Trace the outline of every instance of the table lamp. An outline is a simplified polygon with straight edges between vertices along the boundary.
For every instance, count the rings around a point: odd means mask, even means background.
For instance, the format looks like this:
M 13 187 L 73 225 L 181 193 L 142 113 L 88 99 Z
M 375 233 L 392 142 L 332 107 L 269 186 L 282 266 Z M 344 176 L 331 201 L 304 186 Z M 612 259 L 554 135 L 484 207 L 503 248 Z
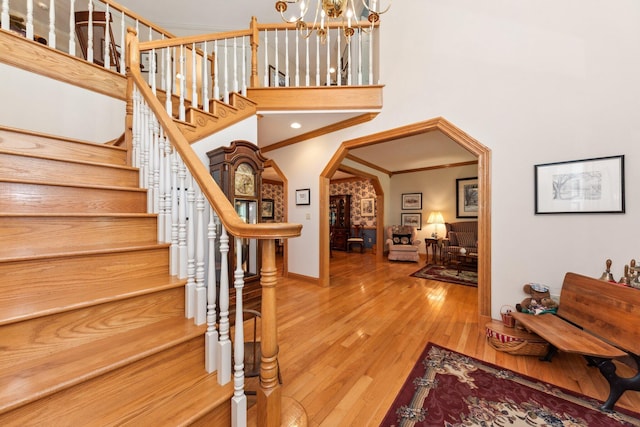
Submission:
M 442 215 L 441 212 L 437 211 L 432 211 L 429 216 L 427 223 L 430 224 L 434 224 L 434 227 L 435 231 L 432 235 L 433 238 L 437 239 L 438 237 L 438 225 L 440 224 L 444 224 L 444 220 Z

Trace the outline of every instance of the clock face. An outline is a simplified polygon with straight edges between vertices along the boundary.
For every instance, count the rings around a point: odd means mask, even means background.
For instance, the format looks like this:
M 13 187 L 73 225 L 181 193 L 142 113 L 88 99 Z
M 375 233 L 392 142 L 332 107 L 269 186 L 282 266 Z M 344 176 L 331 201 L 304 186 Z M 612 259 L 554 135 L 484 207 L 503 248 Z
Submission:
M 235 194 L 245 196 L 255 196 L 255 176 L 253 168 L 249 164 L 245 163 L 241 163 L 237 168 L 235 172 Z

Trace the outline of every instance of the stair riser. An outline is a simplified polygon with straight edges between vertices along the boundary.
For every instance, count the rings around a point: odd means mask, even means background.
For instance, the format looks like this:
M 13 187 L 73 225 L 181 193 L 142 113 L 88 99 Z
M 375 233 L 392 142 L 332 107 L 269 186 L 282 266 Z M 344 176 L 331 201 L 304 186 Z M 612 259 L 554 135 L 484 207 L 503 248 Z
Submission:
M 5 129 L 0 128 L 0 149 L 34 155 L 70 160 L 84 161 L 109 164 L 122 166 L 126 165 L 126 151 L 121 148 L 105 145 L 88 143 L 42 136 L 9 131 Z
M 157 243 L 157 217 L 153 216 L 130 217 L 114 216 L 87 217 L 81 216 L 73 217 L 55 216 L 11 216 L 2 218 L 2 226 L 0 230 L 0 240 L 3 244 L 0 248 L 0 259 L 4 257 L 15 257 L 38 256 L 65 252 L 72 248 L 79 250 L 86 248 L 93 248 L 103 245 L 110 247 L 118 245 L 148 245 Z
M 72 183 L 84 185 L 96 185 L 126 187 L 137 187 L 139 183 L 138 170 L 111 167 L 91 164 L 75 163 L 36 157 L 26 157 L 19 155 L 0 153 L 0 178 L 15 180 L 36 181 L 67 184 Z
M 21 319 L 28 316 L 36 316 L 79 306 L 102 302 L 113 297 L 112 287 L 122 288 L 121 283 L 131 283 L 126 291 L 131 294 L 144 291 L 147 285 L 145 279 L 152 277 L 166 277 L 165 283 L 169 283 L 169 251 L 165 245 L 159 245 L 156 249 L 65 257 L 36 260 L 30 260 L 0 263 L 0 299 L 15 303 L 0 313 L 0 324 L 6 323 L 8 319 Z
M 146 192 L 138 190 L 110 189 L 39 185 L 24 183 L 1 182 L 0 187 L 0 212 L 11 213 L 143 213 L 147 210 Z
M 166 319 L 184 315 L 184 289 L 179 287 L 123 300 L 119 300 L 71 311 L 33 319 L 0 327 L 0 335 L 2 339 L 3 356 L 0 360 L 0 375 L 18 363 L 26 364 L 29 360 L 41 358 L 44 353 L 50 356 L 58 352 L 67 350 L 137 328 L 144 327 Z

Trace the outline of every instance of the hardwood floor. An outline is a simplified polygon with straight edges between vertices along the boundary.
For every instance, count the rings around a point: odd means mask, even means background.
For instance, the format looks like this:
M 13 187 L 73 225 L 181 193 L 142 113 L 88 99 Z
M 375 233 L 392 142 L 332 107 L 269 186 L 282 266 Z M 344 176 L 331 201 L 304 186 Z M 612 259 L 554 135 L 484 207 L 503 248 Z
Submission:
M 588 368 L 581 356 L 558 354 L 551 363 L 540 362 L 536 357 L 511 355 L 495 351 L 485 343 L 484 325 L 478 325 L 477 294 L 476 288 L 410 277 L 425 262 L 411 263 L 376 261 L 374 255 L 334 251 L 331 261 L 331 287 L 326 288 L 292 279 L 279 278 L 278 291 L 279 356 L 283 383 L 282 395 L 296 399 L 306 408 L 309 426 L 378 426 L 423 348 L 429 341 L 448 348 L 601 400 L 607 399 L 608 386 L 596 368 Z M 638 411 L 640 407 L 640 392 L 628 391 L 618 402 L 619 406 Z

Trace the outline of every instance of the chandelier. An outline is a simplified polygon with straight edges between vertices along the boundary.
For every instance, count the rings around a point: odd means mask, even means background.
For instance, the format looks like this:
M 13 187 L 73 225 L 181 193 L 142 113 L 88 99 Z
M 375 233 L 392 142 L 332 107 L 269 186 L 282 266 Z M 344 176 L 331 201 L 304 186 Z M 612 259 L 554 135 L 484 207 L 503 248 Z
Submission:
M 276 10 L 280 13 L 283 20 L 290 23 L 296 23 L 296 27 L 305 38 L 309 38 L 314 29 L 319 37 L 324 43 L 328 29 L 328 23 L 338 21 L 346 38 L 349 39 L 355 32 L 351 24 L 352 19 L 358 20 L 359 15 L 356 11 L 354 0 L 316 0 L 315 15 L 313 20 L 313 24 L 309 24 L 304 20 L 309 9 L 309 4 L 314 0 L 278 0 L 275 4 Z M 368 11 L 368 19 L 372 28 L 380 19 L 380 15 L 388 11 L 391 5 L 391 0 L 385 9 L 382 8 L 382 0 L 356 0 L 357 3 L 361 2 L 364 10 Z M 292 12 L 287 16 L 288 4 L 299 5 L 299 10 Z

